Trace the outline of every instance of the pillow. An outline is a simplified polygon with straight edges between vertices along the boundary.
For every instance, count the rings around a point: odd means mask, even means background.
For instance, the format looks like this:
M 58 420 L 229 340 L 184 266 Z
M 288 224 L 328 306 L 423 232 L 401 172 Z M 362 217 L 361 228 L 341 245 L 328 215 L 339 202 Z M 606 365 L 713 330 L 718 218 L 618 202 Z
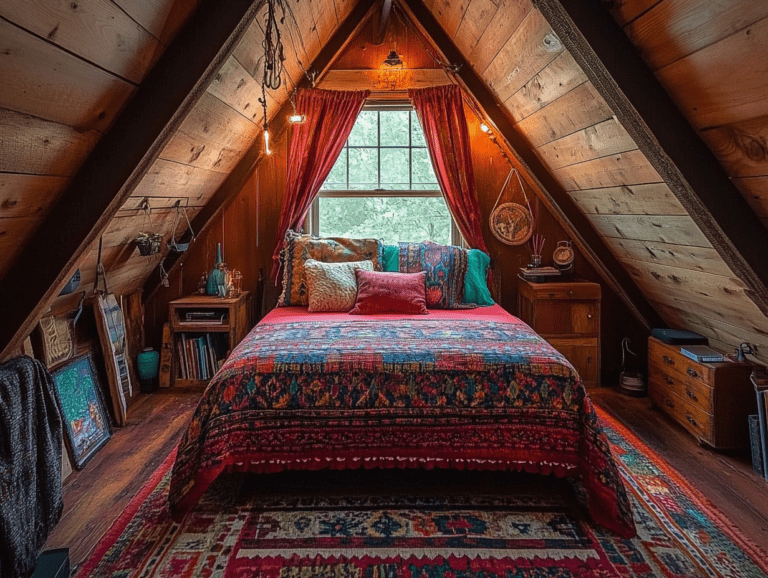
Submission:
M 389 312 L 394 312 L 412 314 L 428 314 L 425 298 L 425 286 L 426 272 L 421 272 L 409 274 L 401 273 L 366 271 L 362 269 L 356 269 L 355 274 L 357 278 L 358 286 L 357 299 L 353 310 L 349 314 L 371 314 Z
M 425 241 L 421 243 L 399 243 L 399 270 L 405 273 L 412 273 L 420 271 L 426 271 L 426 294 L 427 308 L 458 309 L 471 308 L 475 305 L 463 303 L 465 277 L 468 265 L 467 252 L 460 247 L 442 245 L 429 241 Z
M 284 238 L 281 259 L 283 268 L 282 291 L 277 306 L 308 306 L 308 290 L 304 264 L 307 259 L 313 259 L 324 262 L 335 262 L 372 261 L 374 270 L 381 270 L 383 244 L 377 239 L 320 238 L 288 230 Z
M 399 272 L 399 247 L 396 245 L 383 245 L 383 271 L 392 272 Z
M 357 280 L 355 274 L 356 268 L 373 272 L 373 263 L 369 261 L 362 261 L 331 263 L 326 263 L 311 259 L 307 259 L 304 265 L 309 294 L 308 303 L 310 312 L 333 311 L 341 311 L 346 312 L 354 307 L 357 295 Z
M 469 303 L 481 306 L 489 306 L 495 303 L 491 295 L 487 282 L 487 274 L 490 263 L 490 257 L 482 251 L 477 249 L 471 249 L 467 251 L 468 265 L 464 283 L 464 292 L 463 303 Z

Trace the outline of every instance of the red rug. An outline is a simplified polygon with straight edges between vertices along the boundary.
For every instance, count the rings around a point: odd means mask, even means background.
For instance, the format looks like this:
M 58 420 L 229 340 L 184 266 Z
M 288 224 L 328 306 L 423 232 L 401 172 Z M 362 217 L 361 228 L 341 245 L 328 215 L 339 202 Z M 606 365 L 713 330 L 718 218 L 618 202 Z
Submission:
M 739 534 L 721 513 L 629 431 L 599 411 L 632 498 L 638 536 L 627 541 L 593 524 L 577 498 L 578 487 L 558 478 L 505 473 L 388 471 L 325 472 L 223 476 L 210 488 L 180 525 L 171 521 L 166 502 L 172 454 L 123 513 L 78 572 L 77 577 L 152 577 L 377 578 L 402 577 L 434 578 L 697 577 L 759 578 L 768 575 L 768 555 Z

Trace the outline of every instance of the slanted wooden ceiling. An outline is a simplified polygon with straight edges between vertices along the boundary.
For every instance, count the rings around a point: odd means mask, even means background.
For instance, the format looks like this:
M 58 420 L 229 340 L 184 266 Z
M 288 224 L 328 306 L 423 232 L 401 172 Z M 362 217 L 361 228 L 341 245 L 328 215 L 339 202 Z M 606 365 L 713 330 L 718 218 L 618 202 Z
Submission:
M 694 221 L 578 63 L 531 0 L 427 0 L 423 2 L 475 72 L 491 90 L 503 112 L 655 308 L 670 325 L 699 331 L 725 351 L 743 340 L 759 345 L 759 358 L 768 363 L 768 319 L 745 293 L 745 285 Z M 36 0 L 0 0 L 0 119 L 0 279 L 51 206 L 194 9 L 197 1 L 86 0 L 65 4 Z M 720 4 L 701 0 L 626 0 L 608 3 L 615 18 L 691 124 L 705 140 L 761 220 L 768 225 L 768 179 L 766 146 L 768 127 L 768 4 L 746 0 Z M 170 237 L 171 206 L 178 197 L 188 199 L 192 215 L 210 199 L 254 143 L 263 120 L 259 102 L 261 17 L 256 18 L 235 50 L 104 232 L 103 260 L 110 274 L 111 288 L 122 294 L 140 288 L 159 260 L 140 257 L 130 242 L 146 225 L 136 208 L 145 196 L 153 197 L 152 228 Z M 358 2 L 352 0 L 304 0 L 292 3 L 298 25 L 290 36 L 284 34 L 289 80 L 282 90 L 268 96 L 270 121 L 287 99 L 289 91 Z M 96 246 L 92 246 L 79 260 L 87 291 L 95 270 Z M 72 298 L 53 300 L 53 306 L 65 310 Z

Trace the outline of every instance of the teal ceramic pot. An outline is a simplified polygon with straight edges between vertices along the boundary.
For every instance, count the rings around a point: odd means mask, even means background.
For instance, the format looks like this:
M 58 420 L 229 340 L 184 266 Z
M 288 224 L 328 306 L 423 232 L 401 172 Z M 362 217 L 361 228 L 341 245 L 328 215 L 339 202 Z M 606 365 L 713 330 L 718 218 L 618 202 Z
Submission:
M 221 243 L 219 243 L 217 249 L 217 259 L 211 273 L 209 274 L 206 286 L 206 294 L 212 296 L 219 296 L 219 286 L 224 285 L 225 281 L 224 272 L 218 267 L 223 261 L 222 256 Z
M 159 353 L 151 348 L 147 348 L 137 355 L 137 369 L 138 375 L 141 380 L 153 380 L 157 375 L 159 367 L 160 356 Z

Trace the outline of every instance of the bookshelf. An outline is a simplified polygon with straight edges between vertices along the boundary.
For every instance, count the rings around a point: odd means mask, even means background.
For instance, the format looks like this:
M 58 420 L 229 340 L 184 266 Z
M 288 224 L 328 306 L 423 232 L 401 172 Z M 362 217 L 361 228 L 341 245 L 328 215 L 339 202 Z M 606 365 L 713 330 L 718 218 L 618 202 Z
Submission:
M 169 305 L 169 322 L 171 331 L 172 361 L 172 382 L 174 386 L 203 386 L 207 384 L 233 349 L 246 335 L 250 328 L 249 303 L 250 293 L 246 291 L 239 296 L 224 298 L 195 294 L 172 301 Z

